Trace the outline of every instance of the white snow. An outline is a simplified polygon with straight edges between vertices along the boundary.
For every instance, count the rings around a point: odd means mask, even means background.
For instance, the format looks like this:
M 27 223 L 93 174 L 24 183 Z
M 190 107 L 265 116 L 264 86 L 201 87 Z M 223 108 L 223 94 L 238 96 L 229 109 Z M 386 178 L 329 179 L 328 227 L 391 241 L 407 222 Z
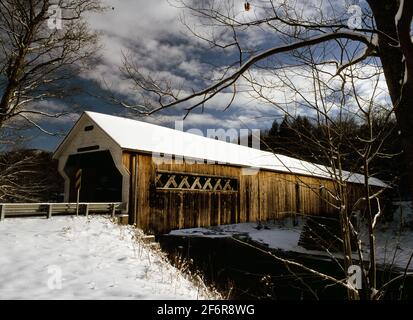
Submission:
M 371 44 L 375 46 L 376 47 L 378 47 L 379 43 L 377 42 L 379 42 L 379 38 L 378 34 L 373 34 L 371 38 Z
M 404 5 L 404 0 L 400 0 L 399 7 L 397 12 L 395 16 L 395 22 L 396 26 L 397 26 L 400 20 L 403 13 Z
M 379 225 L 376 231 L 377 257 L 378 255 L 377 261 L 381 264 L 393 265 L 401 269 L 405 269 L 410 257 L 413 253 L 413 205 L 411 201 L 401 201 L 394 204 L 399 206 L 398 207 L 394 214 L 394 221 L 387 223 L 383 223 Z M 413 271 L 413 260 L 410 264 L 409 269 Z
M 257 229 L 257 223 L 253 222 L 219 226 L 208 228 L 196 228 L 170 231 L 171 235 L 193 236 L 206 237 L 230 237 L 234 235 L 244 235 L 248 237 L 253 241 L 267 246 L 272 249 L 308 254 L 326 258 L 331 257 L 332 253 L 324 251 L 312 250 L 308 250 L 298 245 L 302 229 L 305 221 L 305 217 L 298 217 L 298 225 L 294 226 L 290 218 L 263 223 L 261 228 Z M 387 223 L 379 223 L 375 231 L 376 241 L 376 258 L 378 264 L 402 270 L 407 266 L 410 256 L 413 252 L 413 206 L 411 202 L 401 202 L 399 207 L 394 214 L 394 221 Z M 368 261 L 368 234 L 365 232 L 359 236 L 363 241 L 363 251 L 364 259 Z M 342 253 L 334 253 L 334 257 L 342 258 Z M 358 259 L 358 255 L 353 252 L 353 259 Z M 408 269 L 413 271 L 413 260 Z
M 253 241 L 266 246 L 271 249 L 316 255 L 321 258 L 325 257 L 329 255 L 327 252 L 314 250 L 308 250 L 298 245 L 304 221 L 303 219 L 299 219 L 300 223 L 296 226 L 292 226 L 292 220 L 288 218 L 281 220 L 268 222 L 264 223 L 262 228 L 257 229 L 257 223 L 252 222 L 226 225 L 222 225 L 217 227 L 205 228 L 194 228 L 190 229 L 174 230 L 170 232 L 171 235 L 209 237 L 207 238 L 241 236 L 245 236 Z
M 299 251 L 301 247 L 297 246 L 301 231 L 301 227 L 292 227 L 291 224 L 285 225 L 281 222 L 273 222 L 265 224 L 265 228 L 257 229 L 257 223 L 250 222 L 248 223 L 244 223 L 224 225 L 208 228 L 198 228 L 174 230 L 169 233 L 172 235 L 193 236 L 210 237 L 208 238 L 225 237 L 230 237 L 234 235 L 246 235 L 252 240 L 262 244 L 268 245 L 270 248 L 288 251 Z
M 37 218 L 23 218 L 7 219 L 0 223 L 0 299 L 193 299 L 216 298 L 215 294 L 208 291 L 203 283 L 194 284 L 180 271 L 169 264 L 159 250 L 153 249 L 148 245 L 133 238 L 142 234 L 128 226 L 120 226 L 113 223 L 108 218 L 96 216 L 89 217 L 55 217 L 51 219 Z M 58 276 L 61 271 L 61 283 Z
M 179 155 L 188 161 L 205 160 L 222 164 L 231 164 L 251 168 L 261 168 L 276 171 L 315 176 L 330 179 L 333 173 L 331 168 L 324 166 L 277 154 L 209 138 L 195 134 L 168 128 L 136 120 L 87 111 L 83 116 L 87 116 L 103 130 L 122 149 L 143 151 L 158 155 Z M 343 172 L 343 177 L 350 182 L 359 183 L 364 183 L 364 176 L 357 173 Z M 387 187 L 385 183 L 378 179 L 373 177 L 368 180 L 371 185 Z M 55 153 L 56 158 L 64 147 L 64 140 Z

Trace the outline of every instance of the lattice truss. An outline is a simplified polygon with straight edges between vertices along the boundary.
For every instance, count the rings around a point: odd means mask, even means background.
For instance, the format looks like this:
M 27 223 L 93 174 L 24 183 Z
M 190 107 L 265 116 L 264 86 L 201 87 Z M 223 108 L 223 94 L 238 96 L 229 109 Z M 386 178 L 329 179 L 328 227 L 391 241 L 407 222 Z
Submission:
M 155 181 L 155 185 L 157 189 L 168 190 L 192 190 L 203 191 L 218 192 L 216 191 L 227 192 L 236 191 L 238 183 L 237 184 L 237 179 L 233 178 L 225 177 L 193 175 L 184 173 L 164 172 L 157 172 Z

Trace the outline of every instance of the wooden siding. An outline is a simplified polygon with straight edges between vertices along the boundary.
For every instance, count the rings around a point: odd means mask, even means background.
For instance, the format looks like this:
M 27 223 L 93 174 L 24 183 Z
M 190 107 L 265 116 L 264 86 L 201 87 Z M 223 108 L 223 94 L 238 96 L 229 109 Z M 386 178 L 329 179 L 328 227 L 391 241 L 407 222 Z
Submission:
M 275 219 L 297 213 L 312 215 L 329 215 L 336 214 L 336 210 L 327 202 L 334 203 L 334 199 L 327 190 L 334 192 L 334 182 L 325 179 L 261 170 L 246 176 L 240 167 L 216 164 L 182 163 L 161 163 L 148 154 L 124 152 L 123 157 L 123 163 L 131 175 L 130 222 L 135 223 L 147 233 L 163 233 L 175 229 L 208 226 L 262 220 Z M 174 172 L 212 176 L 219 176 L 238 179 L 237 191 L 228 192 L 205 190 L 167 190 L 156 188 L 155 183 L 156 174 L 160 171 Z M 356 185 L 348 186 L 349 202 L 350 207 L 361 195 L 362 188 Z

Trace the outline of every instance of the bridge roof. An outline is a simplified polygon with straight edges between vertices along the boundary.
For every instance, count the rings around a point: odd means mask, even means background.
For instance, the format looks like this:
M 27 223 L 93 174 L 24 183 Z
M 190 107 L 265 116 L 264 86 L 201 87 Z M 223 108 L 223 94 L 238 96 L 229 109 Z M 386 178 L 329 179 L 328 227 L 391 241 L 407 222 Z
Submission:
M 161 154 L 182 156 L 186 159 L 202 159 L 254 169 L 259 168 L 274 171 L 296 174 L 314 176 L 322 178 L 332 179 L 333 173 L 332 168 L 282 155 L 251 148 L 194 134 L 135 120 L 88 111 L 84 113 L 93 121 L 123 149 L 149 152 L 157 155 Z M 348 182 L 359 183 L 364 183 L 364 175 L 353 173 L 345 171 L 343 175 Z M 378 179 L 373 177 L 369 179 L 370 185 L 388 187 L 385 183 Z

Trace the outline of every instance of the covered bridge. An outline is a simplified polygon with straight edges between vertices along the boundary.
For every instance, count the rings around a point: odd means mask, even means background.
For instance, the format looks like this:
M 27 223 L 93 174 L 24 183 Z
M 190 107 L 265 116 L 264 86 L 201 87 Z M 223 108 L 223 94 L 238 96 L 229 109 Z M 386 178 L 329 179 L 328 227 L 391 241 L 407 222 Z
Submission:
M 129 223 L 135 224 L 149 233 L 160 233 L 175 229 L 273 219 L 293 213 L 316 215 L 327 215 L 337 213 L 329 203 L 334 201 L 328 191 L 334 189 L 330 168 L 288 157 L 271 153 L 139 121 L 92 112 L 84 112 L 80 118 L 54 153 L 54 158 L 59 159 L 59 170 L 65 181 L 65 202 L 76 201 L 75 176 L 77 170 L 82 168 L 82 186 L 80 192 L 80 202 L 128 202 Z M 346 172 L 348 198 L 350 206 L 362 195 L 363 175 Z M 368 182 L 375 188 L 387 187 L 382 181 L 373 178 Z

